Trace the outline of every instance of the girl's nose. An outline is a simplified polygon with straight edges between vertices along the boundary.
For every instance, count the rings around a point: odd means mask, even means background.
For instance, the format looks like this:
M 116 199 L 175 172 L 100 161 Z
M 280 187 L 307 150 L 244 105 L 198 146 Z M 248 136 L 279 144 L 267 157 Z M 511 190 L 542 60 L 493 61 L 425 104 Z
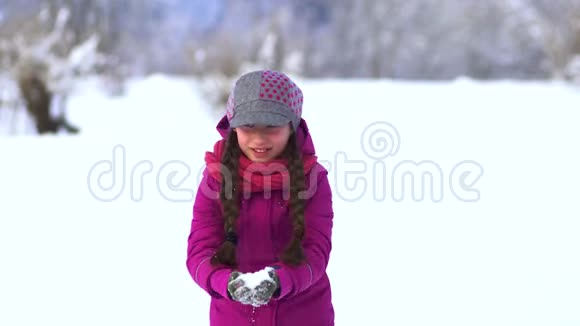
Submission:
M 261 145 L 268 143 L 266 136 L 260 135 L 259 134 L 252 137 L 252 142 L 256 145 L 258 146 Z
M 252 137 L 256 140 L 265 140 L 269 137 L 267 135 L 264 131 L 257 129 L 259 130 L 255 130 L 252 134 Z

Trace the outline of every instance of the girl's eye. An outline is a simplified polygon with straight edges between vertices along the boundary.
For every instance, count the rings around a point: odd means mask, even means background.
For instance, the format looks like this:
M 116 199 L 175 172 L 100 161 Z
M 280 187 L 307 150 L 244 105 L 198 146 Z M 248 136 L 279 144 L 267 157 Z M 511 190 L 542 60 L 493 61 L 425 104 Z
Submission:
M 249 124 L 251 125 L 244 125 L 239 127 L 240 130 L 250 133 L 251 132 L 260 132 L 268 134 L 274 134 L 278 133 L 281 129 L 281 126 L 271 125 L 267 125 L 258 127 L 254 124 Z
M 270 126 L 272 125 L 268 126 L 267 127 L 265 130 L 267 133 L 272 135 L 280 133 L 283 129 L 281 126 Z
M 242 125 L 244 126 L 240 126 L 239 128 L 245 131 L 249 131 L 253 129 L 254 127 L 254 125 Z

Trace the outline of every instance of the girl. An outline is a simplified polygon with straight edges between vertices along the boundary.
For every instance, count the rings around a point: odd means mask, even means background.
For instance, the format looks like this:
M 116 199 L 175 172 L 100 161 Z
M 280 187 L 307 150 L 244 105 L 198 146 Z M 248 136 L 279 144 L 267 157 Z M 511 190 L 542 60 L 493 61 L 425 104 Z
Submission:
M 326 272 L 330 254 L 333 219 L 332 195 L 326 171 L 317 160 L 312 140 L 305 120 L 301 118 L 303 101 L 302 90 L 285 74 L 270 70 L 251 72 L 241 76 L 235 83 L 228 100 L 226 114 L 216 126 L 222 137 L 214 146 L 213 152 L 207 152 L 205 158 L 206 166 L 196 195 L 188 244 L 186 265 L 195 283 L 211 296 L 210 326 L 276 325 L 325 326 L 334 325 L 334 311 L 332 303 L 330 282 Z

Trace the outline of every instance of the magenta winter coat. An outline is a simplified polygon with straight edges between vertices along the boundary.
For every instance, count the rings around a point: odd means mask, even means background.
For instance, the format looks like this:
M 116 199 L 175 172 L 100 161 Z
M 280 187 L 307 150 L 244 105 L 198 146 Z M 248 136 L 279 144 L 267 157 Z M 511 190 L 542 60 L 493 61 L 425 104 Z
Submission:
M 224 226 L 219 200 L 211 198 L 201 188 L 206 187 L 217 193 L 220 184 L 205 171 L 195 199 L 191 229 L 188 241 L 187 267 L 194 281 L 211 296 L 210 313 L 210 326 L 242 326 L 246 325 L 269 326 L 325 326 L 334 325 L 334 311 L 331 299 L 331 287 L 326 271 L 331 250 L 331 237 L 333 222 L 332 196 L 326 170 L 318 163 L 306 178 L 307 189 L 317 189 L 308 201 L 305 210 L 305 236 L 303 244 L 308 263 L 295 268 L 283 265 L 276 258 L 292 237 L 292 228 L 287 204 L 280 191 L 273 191 L 271 199 L 265 199 L 263 195 L 255 193 L 248 199 L 242 199 L 237 227 L 239 239 L 237 247 L 237 255 L 240 272 L 253 272 L 272 265 L 283 266 L 278 271 L 281 288 L 281 295 L 264 306 L 254 308 L 229 299 L 227 292 L 227 284 L 231 269 L 213 267 L 210 263 L 210 258 L 224 240 Z M 306 123 L 302 120 L 298 132 L 298 140 L 304 153 L 314 154 L 315 150 Z M 225 118 L 219 122 L 217 129 L 224 138 L 229 126 Z

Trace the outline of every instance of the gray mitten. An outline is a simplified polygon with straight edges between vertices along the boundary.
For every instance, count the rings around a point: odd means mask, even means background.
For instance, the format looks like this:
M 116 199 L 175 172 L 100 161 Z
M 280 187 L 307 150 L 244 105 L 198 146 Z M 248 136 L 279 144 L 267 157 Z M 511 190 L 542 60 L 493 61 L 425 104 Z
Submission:
M 260 284 L 255 287 L 253 293 L 251 300 L 251 304 L 256 307 L 267 304 L 280 288 L 280 284 L 279 279 L 275 271 L 271 268 L 267 268 L 268 272 L 267 273 L 269 277 L 261 281 Z
M 252 289 L 247 286 L 244 280 L 239 277 L 243 274 L 237 271 L 232 272 L 228 282 L 228 292 L 230 296 L 233 300 L 237 301 L 243 304 L 252 304 Z

